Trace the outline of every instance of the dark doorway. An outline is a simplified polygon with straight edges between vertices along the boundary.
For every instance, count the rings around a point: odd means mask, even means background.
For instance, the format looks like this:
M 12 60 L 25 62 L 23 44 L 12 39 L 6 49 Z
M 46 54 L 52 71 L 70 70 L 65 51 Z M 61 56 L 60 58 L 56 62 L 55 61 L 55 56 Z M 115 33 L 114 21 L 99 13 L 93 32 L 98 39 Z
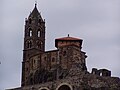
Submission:
M 71 90 L 69 86 L 67 85 L 63 85 L 59 87 L 58 90 Z

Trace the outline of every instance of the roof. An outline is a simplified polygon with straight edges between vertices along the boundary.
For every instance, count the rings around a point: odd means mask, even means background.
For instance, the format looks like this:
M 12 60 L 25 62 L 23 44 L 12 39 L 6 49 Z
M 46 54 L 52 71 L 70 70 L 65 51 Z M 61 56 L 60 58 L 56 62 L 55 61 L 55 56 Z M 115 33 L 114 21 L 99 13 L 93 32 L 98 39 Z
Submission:
M 76 40 L 74 41 L 79 40 L 77 41 L 81 40 L 82 40 L 82 39 L 71 37 L 67 36 L 69 37 L 58 38 L 55 40 L 62 40 L 69 41 L 73 41 Z
M 30 14 L 29 17 L 40 17 L 42 19 L 41 15 L 40 14 L 40 13 L 37 8 L 37 4 L 35 4 L 35 6 L 33 10 Z
M 81 43 L 80 46 L 82 43 L 83 40 L 79 38 L 71 37 L 70 38 L 68 33 L 68 37 L 64 37 L 55 39 L 55 47 L 59 47 L 58 46 L 58 42 L 60 41 L 64 42 L 62 41 L 69 42 L 77 42 Z M 65 44 L 63 43 L 59 45 L 60 46 L 68 45 L 68 44 Z M 78 47 L 78 44 L 73 43 L 75 44 L 72 43 L 70 44 L 69 45 L 77 45 Z

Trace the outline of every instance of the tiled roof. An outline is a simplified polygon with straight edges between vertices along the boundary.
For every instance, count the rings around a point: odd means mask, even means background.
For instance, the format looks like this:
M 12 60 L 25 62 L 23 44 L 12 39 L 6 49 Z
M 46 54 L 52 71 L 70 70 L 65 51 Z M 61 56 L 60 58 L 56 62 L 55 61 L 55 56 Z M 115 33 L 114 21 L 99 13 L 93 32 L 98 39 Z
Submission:
M 55 40 L 69 40 L 67 41 L 72 40 L 82 40 L 82 39 L 71 37 L 64 37 L 62 38 L 58 38 Z

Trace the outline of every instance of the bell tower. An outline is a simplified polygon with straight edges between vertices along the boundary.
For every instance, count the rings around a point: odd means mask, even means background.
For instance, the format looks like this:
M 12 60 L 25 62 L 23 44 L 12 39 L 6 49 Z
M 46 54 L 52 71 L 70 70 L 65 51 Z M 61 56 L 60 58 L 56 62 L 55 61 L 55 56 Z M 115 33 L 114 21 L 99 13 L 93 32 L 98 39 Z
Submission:
M 26 18 L 25 23 L 24 39 L 24 46 L 23 55 L 22 70 L 22 81 L 21 86 L 25 86 L 26 84 L 26 79 L 28 78 L 29 70 L 29 59 L 30 57 L 35 55 L 37 54 L 41 54 L 45 52 L 45 20 L 43 20 L 43 19 L 37 8 L 37 7 L 36 3 L 35 6 L 33 10 L 30 14 L 28 18 Z

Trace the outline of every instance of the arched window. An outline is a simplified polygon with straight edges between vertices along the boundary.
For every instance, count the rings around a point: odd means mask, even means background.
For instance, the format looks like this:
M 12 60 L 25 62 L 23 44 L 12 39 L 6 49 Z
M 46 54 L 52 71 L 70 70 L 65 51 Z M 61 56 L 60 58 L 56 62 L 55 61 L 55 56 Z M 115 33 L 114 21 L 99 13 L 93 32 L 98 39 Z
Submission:
M 73 90 L 72 86 L 68 84 L 64 83 L 66 84 L 62 84 L 58 86 L 56 90 Z
M 101 71 L 100 76 L 102 76 L 102 72 Z
M 29 36 L 31 37 L 33 34 L 32 30 L 33 29 L 29 28 Z
M 32 46 L 32 41 L 27 41 L 26 44 L 26 48 L 31 48 Z
M 32 30 L 30 30 L 30 38 L 32 35 Z
M 40 30 L 38 30 L 37 35 L 39 37 L 41 37 L 41 34 Z
M 58 90 L 71 90 L 69 86 L 67 85 L 64 85 L 60 86 Z
M 42 42 L 38 41 L 36 42 L 37 44 L 37 48 L 40 48 L 41 50 L 42 46 Z

